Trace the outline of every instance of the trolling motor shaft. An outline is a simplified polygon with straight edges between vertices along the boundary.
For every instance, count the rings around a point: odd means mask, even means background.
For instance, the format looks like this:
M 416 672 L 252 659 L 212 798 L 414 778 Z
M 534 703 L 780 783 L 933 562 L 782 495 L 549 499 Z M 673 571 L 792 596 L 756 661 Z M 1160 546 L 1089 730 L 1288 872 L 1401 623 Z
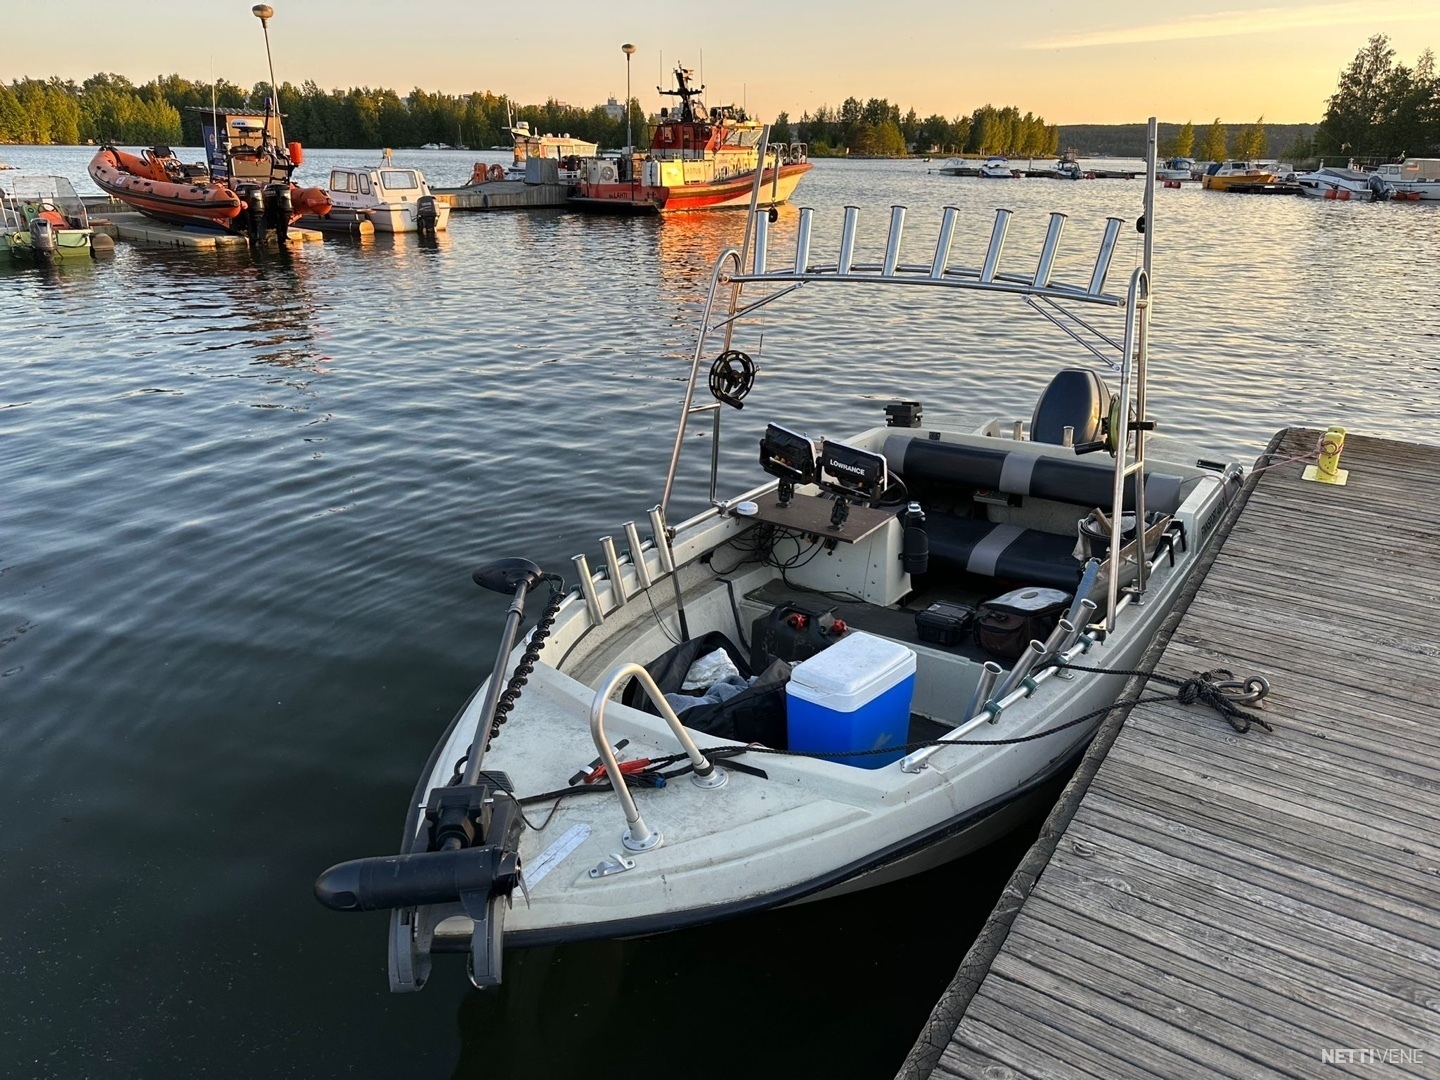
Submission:
M 499 647 L 461 782 L 433 788 L 425 808 L 425 850 L 348 861 L 329 868 L 315 881 L 315 896 L 326 907 L 340 911 L 367 911 L 457 903 L 473 921 L 470 976 L 476 987 L 500 984 L 504 907 L 520 882 L 519 842 L 524 823 L 507 775 L 480 771 L 504 682 L 507 662 L 523 618 L 525 597 L 545 575 L 537 565 L 525 559 L 507 559 L 481 567 L 472 576 L 479 586 L 512 595 Z

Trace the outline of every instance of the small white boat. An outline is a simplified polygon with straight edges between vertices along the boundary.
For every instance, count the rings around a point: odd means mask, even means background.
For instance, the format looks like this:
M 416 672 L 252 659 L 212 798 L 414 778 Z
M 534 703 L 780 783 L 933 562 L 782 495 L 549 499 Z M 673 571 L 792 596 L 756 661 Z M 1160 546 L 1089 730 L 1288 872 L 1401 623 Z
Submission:
M 1014 178 L 1015 174 L 1006 158 L 1002 157 L 991 157 L 980 166 L 978 175 L 983 178 L 1003 178 L 1007 179 Z
M 494 673 L 461 709 L 422 770 L 398 854 L 338 864 L 316 881 L 316 897 L 333 910 L 390 910 L 390 989 L 419 990 L 437 952 L 468 952 L 476 986 L 500 982 L 502 948 L 658 933 L 880 885 L 971 851 L 1016 823 L 1081 752 L 1210 546 L 1242 469 L 1179 443 L 1152 454 L 1145 391 L 1150 304 L 1149 256 L 1112 289 L 1106 283 L 1122 220 L 1110 217 L 1087 281 L 1063 282 L 1052 275 L 1065 215 L 1052 214 L 1040 254 L 999 271 L 1010 211 L 998 210 L 982 267 L 950 264 L 958 209 L 944 209 L 931 254 L 900 260 L 906 209 L 892 206 L 886 249 L 861 256 L 857 208 L 845 208 L 835 263 L 811 259 L 812 210 L 799 211 L 795 251 L 770 255 L 768 212 L 752 207 L 746 250 L 725 249 L 715 263 L 660 501 L 648 514 L 653 538 L 643 543 L 633 520 L 621 527 L 628 556 L 602 537 L 603 572 L 576 555 L 577 589 L 522 558 L 487 564 L 473 577 L 510 600 Z M 761 325 L 754 315 L 805 285 L 807 290 L 910 289 L 915 304 L 936 304 L 937 319 L 907 318 L 911 333 L 944 332 L 968 302 L 1035 305 L 1119 379 L 1114 393 L 1090 367 L 1061 370 L 1035 404 L 1029 428 L 999 417 L 973 425 L 923 423 L 918 401 L 887 405 L 885 424 L 850 434 L 835 416 L 822 439 L 755 417 L 753 348 Z M 720 434 L 720 413 L 744 399 L 745 411 L 724 423 L 761 455 L 754 488 L 724 498 L 717 493 L 718 456 L 684 454 L 692 420 Z M 703 511 L 673 527 L 666 522 L 683 462 Z M 824 341 L 765 358 L 833 377 Z M 532 634 L 517 644 L 528 593 L 545 580 L 549 598 Z M 686 677 L 731 689 L 680 697 Z M 897 325 L 877 313 L 874 342 L 891 344 Z M 1144 212 L 1154 234 L 1154 185 L 1145 185 Z
M 445 231 L 451 207 L 435 198 L 420 170 L 383 164 L 379 166 L 332 169 L 327 190 L 333 206 L 344 210 L 366 212 L 376 230 L 393 233 Z
M 1382 164 L 1375 172 L 1394 190 L 1396 199 L 1411 201 L 1440 201 L 1440 158 L 1406 158 L 1403 162 Z
M 953 157 L 945 160 L 934 171 L 940 175 L 957 176 L 972 176 L 977 175 L 977 167 L 971 162 L 959 157 Z
M 1294 180 L 1303 196 L 1344 201 L 1383 201 L 1391 197 L 1394 192 L 1378 172 L 1369 172 L 1350 168 L 1322 167 L 1314 171 L 1295 175 Z
M 1186 157 L 1172 157 L 1156 168 L 1156 179 L 1162 181 L 1188 181 L 1194 179 L 1197 168 L 1196 163 L 1193 159 Z

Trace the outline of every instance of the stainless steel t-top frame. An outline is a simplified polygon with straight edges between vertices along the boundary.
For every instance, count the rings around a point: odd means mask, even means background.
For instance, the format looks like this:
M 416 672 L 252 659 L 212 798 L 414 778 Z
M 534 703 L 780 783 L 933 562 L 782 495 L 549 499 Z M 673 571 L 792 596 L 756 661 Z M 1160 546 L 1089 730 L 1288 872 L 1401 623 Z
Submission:
M 709 335 L 723 330 L 727 349 L 735 326 L 746 316 L 805 285 L 832 283 L 924 287 L 1018 298 L 1119 373 L 1118 416 L 1123 431 L 1110 433 L 1115 456 L 1106 630 L 1114 629 L 1121 571 L 1124 491 L 1127 477 L 1137 473 L 1134 509 L 1138 535 L 1143 536 L 1145 516 L 1144 484 L 1146 384 L 1149 318 L 1153 302 L 1151 279 L 1157 138 L 1156 119 L 1148 121 L 1144 204 L 1142 265 L 1132 271 L 1124 294 L 1106 291 L 1106 282 L 1123 220 L 1109 217 L 1089 280 L 1083 285 L 1054 280 L 1053 266 L 1067 217 L 1053 212 L 1035 268 L 1030 274 L 1001 273 L 1000 264 L 1012 211 L 997 208 L 983 264 L 977 268 L 950 265 L 950 250 L 959 209 L 949 205 L 943 211 L 933 258 L 926 264 L 902 264 L 899 258 L 907 208 L 893 205 L 885 251 L 881 262 L 855 262 L 857 207 L 845 207 L 838 258 L 833 264 L 812 263 L 810 256 L 813 209 L 800 209 L 793 262 L 771 270 L 768 250 L 769 210 L 752 204 L 742 249 L 728 248 L 719 255 L 714 266 L 660 505 L 668 510 L 689 417 L 712 411 L 714 431 L 710 457 L 710 510 L 700 517 L 712 515 L 724 504 L 717 499 L 718 449 L 722 427 L 719 402 L 694 403 L 695 390 Z M 1072 309 L 1080 303 L 1123 313 L 1123 337 L 1119 342 Z M 1142 551 L 1135 584 L 1129 589 L 1137 603 L 1143 598 L 1147 573 Z M 769 292 L 747 303 L 740 303 L 744 286 L 772 286 Z M 716 318 L 716 301 L 722 286 L 731 286 L 725 313 Z

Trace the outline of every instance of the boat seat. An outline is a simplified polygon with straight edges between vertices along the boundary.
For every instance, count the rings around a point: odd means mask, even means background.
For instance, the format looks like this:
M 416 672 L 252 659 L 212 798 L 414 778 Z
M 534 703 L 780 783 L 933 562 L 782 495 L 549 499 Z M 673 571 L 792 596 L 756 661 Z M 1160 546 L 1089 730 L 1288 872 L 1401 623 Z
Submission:
M 1040 453 L 1024 444 L 995 439 L 993 447 L 943 442 L 910 436 L 892 435 L 887 437 L 883 451 L 891 471 L 900 475 L 912 492 L 928 483 L 994 491 L 1061 502 L 1089 508 L 1111 506 L 1115 471 L 1110 460 L 1092 462 L 1070 456 Z M 1185 477 L 1147 471 L 1144 490 L 1147 510 L 1175 514 L 1183 500 Z M 1134 509 L 1135 475 L 1126 478 L 1125 509 Z
M 1073 592 L 1080 579 L 1084 565 L 1074 557 L 1076 538 L 981 519 L 931 513 L 926 522 L 931 569 L 938 562 L 948 567 L 979 575 L 1031 585 L 1053 587 Z

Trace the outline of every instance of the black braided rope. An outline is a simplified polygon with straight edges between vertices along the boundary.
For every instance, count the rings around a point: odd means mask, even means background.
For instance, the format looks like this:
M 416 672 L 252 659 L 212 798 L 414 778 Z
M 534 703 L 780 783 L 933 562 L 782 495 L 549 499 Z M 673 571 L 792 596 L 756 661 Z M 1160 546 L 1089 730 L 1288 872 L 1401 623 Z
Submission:
M 1175 700 L 1184 705 L 1204 704 L 1218 712 L 1238 734 L 1248 733 L 1252 725 L 1256 725 L 1273 734 L 1273 726 L 1259 715 L 1241 708 L 1219 687 L 1219 680 L 1234 680 L 1233 672 L 1226 669 L 1216 669 L 1195 673 L 1192 677 L 1183 679 L 1158 673 L 1127 669 L 1093 668 L 1070 664 L 1059 665 L 1071 670 L 1093 673 L 1144 677 L 1177 688 L 1176 694 L 1141 699 L 1146 701 Z
M 512 676 L 498 698 L 494 716 L 486 742 L 487 751 L 498 734 L 534 669 L 565 595 L 563 579 L 557 575 L 545 575 L 544 579 L 551 582 L 551 596 L 544 611 L 538 619 L 530 640 Z M 467 752 L 457 760 L 449 784 L 458 784 L 469 756 Z
M 546 575 L 551 584 L 551 596 L 544 611 L 539 617 L 529 642 L 505 688 L 499 696 L 486 745 L 487 751 L 500 732 L 536 665 L 565 595 L 563 579 L 555 575 Z

